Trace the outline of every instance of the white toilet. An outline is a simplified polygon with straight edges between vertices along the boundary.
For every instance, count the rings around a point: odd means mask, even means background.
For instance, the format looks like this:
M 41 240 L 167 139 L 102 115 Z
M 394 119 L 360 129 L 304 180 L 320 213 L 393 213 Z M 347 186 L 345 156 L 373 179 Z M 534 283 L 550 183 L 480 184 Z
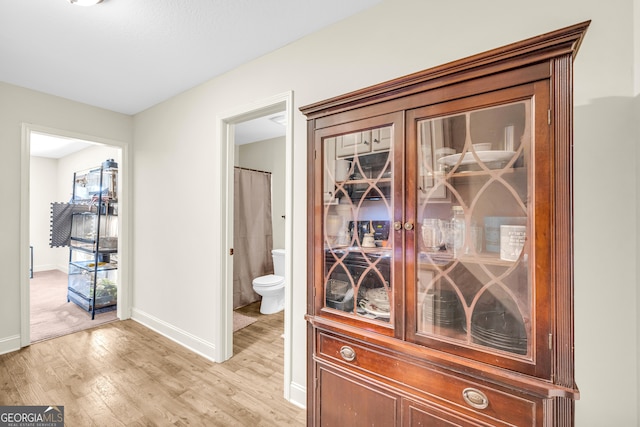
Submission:
M 262 296 L 260 311 L 263 314 L 271 314 L 276 313 L 284 309 L 284 289 L 285 285 L 284 268 L 284 262 L 285 249 L 273 249 L 272 254 L 274 269 L 274 273 L 256 278 L 252 282 L 254 291 L 258 294 Z

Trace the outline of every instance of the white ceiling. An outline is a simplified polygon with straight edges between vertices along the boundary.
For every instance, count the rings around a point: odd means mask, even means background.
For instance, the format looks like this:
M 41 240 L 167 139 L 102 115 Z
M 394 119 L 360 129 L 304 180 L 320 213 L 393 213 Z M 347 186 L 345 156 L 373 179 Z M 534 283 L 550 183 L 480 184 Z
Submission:
M 84 7 L 72 5 L 66 0 L 0 0 L 0 81 L 47 93 L 125 114 L 135 114 L 240 65 L 284 46 L 304 36 L 372 6 L 382 0 L 105 0 L 96 6 Z
M 34 132 L 30 133 L 30 152 L 32 156 L 51 158 L 55 159 L 59 159 L 95 144 L 84 141 L 75 139 L 56 136 Z
M 268 115 L 236 124 L 234 128 L 234 141 L 236 145 L 240 145 L 284 136 L 286 130 L 285 116 L 283 112 Z

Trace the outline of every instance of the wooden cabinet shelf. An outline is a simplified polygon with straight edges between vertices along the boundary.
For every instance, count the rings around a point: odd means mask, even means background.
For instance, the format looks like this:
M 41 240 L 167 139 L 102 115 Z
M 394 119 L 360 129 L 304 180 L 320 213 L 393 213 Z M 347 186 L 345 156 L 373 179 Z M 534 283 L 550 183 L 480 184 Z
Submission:
M 390 183 L 392 182 L 390 178 L 373 178 L 369 179 L 356 179 L 341 181 L 337 181 L 336 184 L 340 186 L 351 185 L 365 184 L 380 183 Z
M 446 268 L 456 261 L 465 264 L 479 264 L 496 266 L 500 266 L 508 269 L 514 265 L 514 261 L 510 261 L 501 259 L 498 254 L 492 254 L 462 255 L 456 258 L 453 254 L 444 252 L 429 253 L 427 252 L 420 252 L 419 257 L 422 261 L 420 264 L 420 268 L 431 270 L 436 269 L 441 270 Z
M 587 22 L 301 108 L 308 120 L 309 161 L 308 194 L 308 310 L 309 370 L 308 425 L 380 425 L 572 426 L 574 401 L 579 396 L 573 368 L 572 186 L 571 69 L 575 53 L 588 26 Z

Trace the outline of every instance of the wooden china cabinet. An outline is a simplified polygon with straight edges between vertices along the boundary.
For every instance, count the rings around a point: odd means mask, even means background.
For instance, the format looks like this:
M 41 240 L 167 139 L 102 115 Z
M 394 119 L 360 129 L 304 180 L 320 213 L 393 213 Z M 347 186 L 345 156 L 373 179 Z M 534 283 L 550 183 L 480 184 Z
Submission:
M 337 426 L 469 426 L 573 426 L 574 401 L 579 395 L 574 379 L 573 324 L 572 164 L 572 68 L 575 55 L 590 22 L 586 22 L 301 108 L 308 119 L 309 156 L 308 203 L 308 425 Z

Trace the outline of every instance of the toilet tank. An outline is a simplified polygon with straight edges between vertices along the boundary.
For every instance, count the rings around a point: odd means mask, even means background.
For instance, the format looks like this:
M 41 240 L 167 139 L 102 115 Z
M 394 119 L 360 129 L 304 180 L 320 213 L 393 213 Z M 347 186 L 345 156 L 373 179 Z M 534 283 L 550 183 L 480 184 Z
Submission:
M 285 277 L 285 268 L 284 266 L 285 262 L 284 258 L 285 254 L 285 249 L 273 249 L 272 254 L 274 269 L 274 275 Z

